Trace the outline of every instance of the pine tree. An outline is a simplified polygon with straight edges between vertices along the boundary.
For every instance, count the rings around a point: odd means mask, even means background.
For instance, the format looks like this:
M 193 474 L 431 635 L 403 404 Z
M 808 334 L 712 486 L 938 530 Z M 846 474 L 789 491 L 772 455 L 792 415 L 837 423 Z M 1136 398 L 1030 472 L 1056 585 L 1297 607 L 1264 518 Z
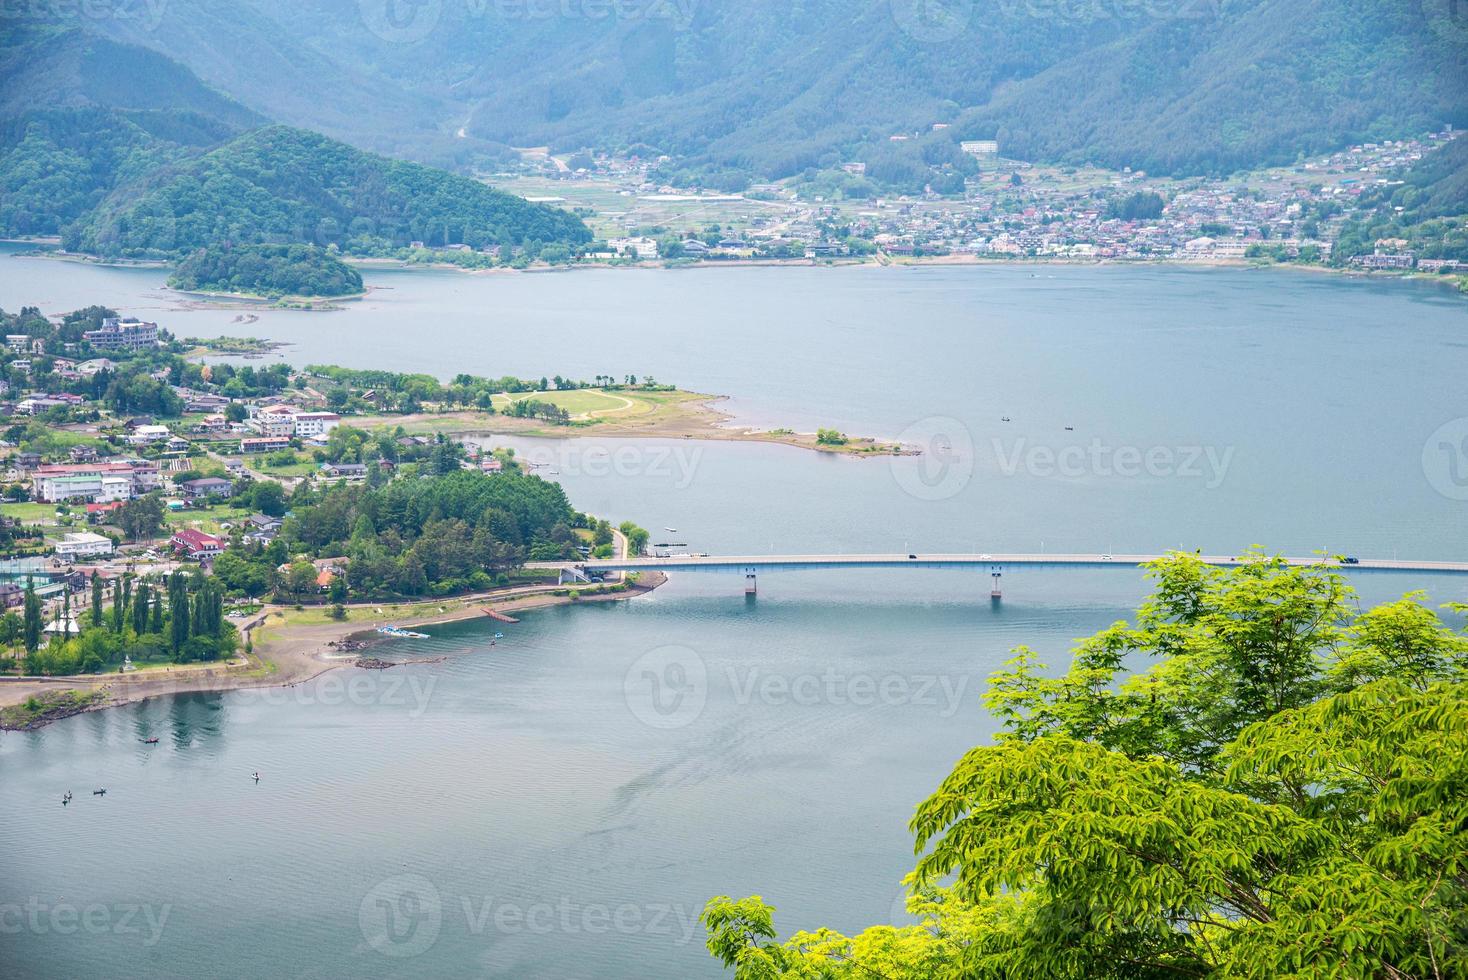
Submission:
M 171 615 L 170 649 L 176 659 L 191 636 L 189 598 L 186 579 L 183 573 L 177 571 L 169 581 L 169 607 Z
M 150 632 L 161 636 L 164 628 L 164 618 L 163 601 L 161 593 L 153 595 L 152 602 L 150 626 Z
M 149 609 L 150 587 L 145 583 L 140 583 L 133 604 L 131 622 L 134 633 L 141 635 L 147 631 L 147 620 Z
M 91 603 L 92 611 L 91 626 L 95 628 L 103 625 L 103 605 L 104 601 L 103 590 L 103 585 L 100 575 L 94 571 L 91 582 Z
M 112 633 L 119 634 L 123 631 L 124 621 L 124 606 L 122 600 L 121 581 L 113 580 L 113 602 L 111 620 Z
M 42 630 L 42 603 L 35 591 L 33 578 L 28 577 L 24 600 L 23 640 L 27 653 L 33 653 L 38 649 Z

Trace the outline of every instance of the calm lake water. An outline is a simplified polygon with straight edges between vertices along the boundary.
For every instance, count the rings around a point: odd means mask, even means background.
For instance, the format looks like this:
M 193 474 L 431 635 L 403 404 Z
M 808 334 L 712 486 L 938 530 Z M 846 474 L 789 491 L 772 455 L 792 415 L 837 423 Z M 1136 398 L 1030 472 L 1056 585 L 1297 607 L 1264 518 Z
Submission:
M 993 731 L 979 702 L 984 680 L 1022 642 L 1061 664 L 1071 641 L 1130 614 L 1146 585 L 1134 570 L 1007 573 L 1003 605 L 989 604 L 987 576 L 914 570 L 903 575 L 767 573 L 753 602 L 733 575 L 685 575 L 638 602 L 528 613 L 517 627 L 453 624 L 390 650 L 448 660 L 376 673 L 345 669 L 293 689 L 164 699 L 0 738 L 0 975 L 420 976 L 435 973 L 569 977 L 718 975 L 693 920 L 709 895 L 760 892 L 777 907 L 780 929 L 890 922 L 912 854 L 906 820 L 963 751 Z M 265 311 L 250 325 L 231 312 L 183 310 L 158 273 L 0 256 L 0 306 L 60 312 L 97 302 L 158 321 L 179 335 L 251 334 L 291 342 L 288 360 L 432 372 L 584 376 L 635 373 L 734 398 L 729 406 L 745 422 L 906 438 L 930 448 L 923 458 L 860 461 L 747 443 L 497 440 L 542 463 L 581 509 L 650 526 L 658 539 L 712 552 L 1239 550 L 1257 541 L 1275 550 L 1450 559 L 1468 552 L 1463 458 L 1440 447 L 1462 445 L 1468 304 L 1429 286 L 1280 273 L 1146 268 L 747 269 L 518 275 L 370 272 L 373 295 L 331 315 Z M 1468 598 L 1468 583 L 1441 576 L 1361 575 L 1356 582 L 1369 603 L 1422 587 L 1439 601 Z

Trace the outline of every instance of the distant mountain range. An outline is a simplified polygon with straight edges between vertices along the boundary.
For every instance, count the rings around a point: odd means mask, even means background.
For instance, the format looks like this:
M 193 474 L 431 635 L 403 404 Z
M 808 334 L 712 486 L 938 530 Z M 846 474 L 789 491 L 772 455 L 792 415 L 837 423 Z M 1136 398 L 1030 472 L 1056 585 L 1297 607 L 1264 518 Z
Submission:
M 254 111 L 377 150 L 449 166 L 502 159 L 509 145 L 642 150 L 671 154 L 713 184 L 785 176 L 846 160 L 894 158 L 916 166 L 942 159 L 961 138 L 997 138 L 1006 156 L 1177 173 L 1218 173 L 1283 162 L 1362 140 L 1397 137 L 1468 122 L 1468 4 L 1449 0 L 865 0 L 639 0 L 500 3 L 495 0 L 195 0 L 167 5 L 158 20 L 103 18 L 94 26 L 116 38 L 166 52 Z M 896 146 L 889 136 L 914 135 Z
M 66 247 L 108 256 L 179 256 L 207 246 L 260 243 L 333 245 L 348 254 L 379 255 L 412 243 L 520 246 L 526 243 L 575 245 L 591 240 L 589 229 L 572 214 L 493 189 L 469 177 L 369 153 L 317 133 L 275 124 L 210 87 L 186 68 L 153 51 L 74 30 L 36 29 L 8 36 L 0 50 L 0 232 L 12 235 L 62 235 Z

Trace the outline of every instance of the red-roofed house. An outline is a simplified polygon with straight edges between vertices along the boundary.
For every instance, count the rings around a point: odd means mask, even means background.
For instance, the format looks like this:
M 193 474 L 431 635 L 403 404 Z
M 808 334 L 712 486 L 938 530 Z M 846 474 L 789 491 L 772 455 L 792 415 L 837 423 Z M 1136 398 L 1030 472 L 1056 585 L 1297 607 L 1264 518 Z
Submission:
M 182 551 L 189 557 L 197 559 L 213 557 L 223 552 L 226 544 L 222 539 L 195 529 L 186 529 L 177 530 L 172 537 L 171 542 L 175 549 Z

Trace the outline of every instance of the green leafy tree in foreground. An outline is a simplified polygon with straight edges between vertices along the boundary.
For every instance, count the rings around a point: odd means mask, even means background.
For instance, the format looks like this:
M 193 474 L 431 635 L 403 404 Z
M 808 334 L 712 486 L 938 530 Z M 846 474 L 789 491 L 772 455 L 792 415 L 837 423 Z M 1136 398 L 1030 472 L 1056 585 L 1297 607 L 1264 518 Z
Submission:
M 1295 568 L 1256 555 L 1237 567 L 1217 570 L 1179 553 L 1152 566 L 1157 588 L 1132 625 L 1120 623 L 1080 643 L 1069 671 L 1054 677 L 1024 649 L 993 680 L 986 702 L 1004 725 L 994 744 L 972 748 L 918 810 L 911 824 L 919 860 L 909 879 L 909 908 L 921 925 L 875 926 L 851 938 L 824 928 L 777 943 L 771 908 L 758 897 L 712 899 L 704 912 L 709 951 L 743 978 L 784 977 L 1341 977 L 1442 978 L 1468 976 L 1468 640 L 1442 623 L 1417 594 L 1360 614 L 1344 581 L 1327 567 Z

